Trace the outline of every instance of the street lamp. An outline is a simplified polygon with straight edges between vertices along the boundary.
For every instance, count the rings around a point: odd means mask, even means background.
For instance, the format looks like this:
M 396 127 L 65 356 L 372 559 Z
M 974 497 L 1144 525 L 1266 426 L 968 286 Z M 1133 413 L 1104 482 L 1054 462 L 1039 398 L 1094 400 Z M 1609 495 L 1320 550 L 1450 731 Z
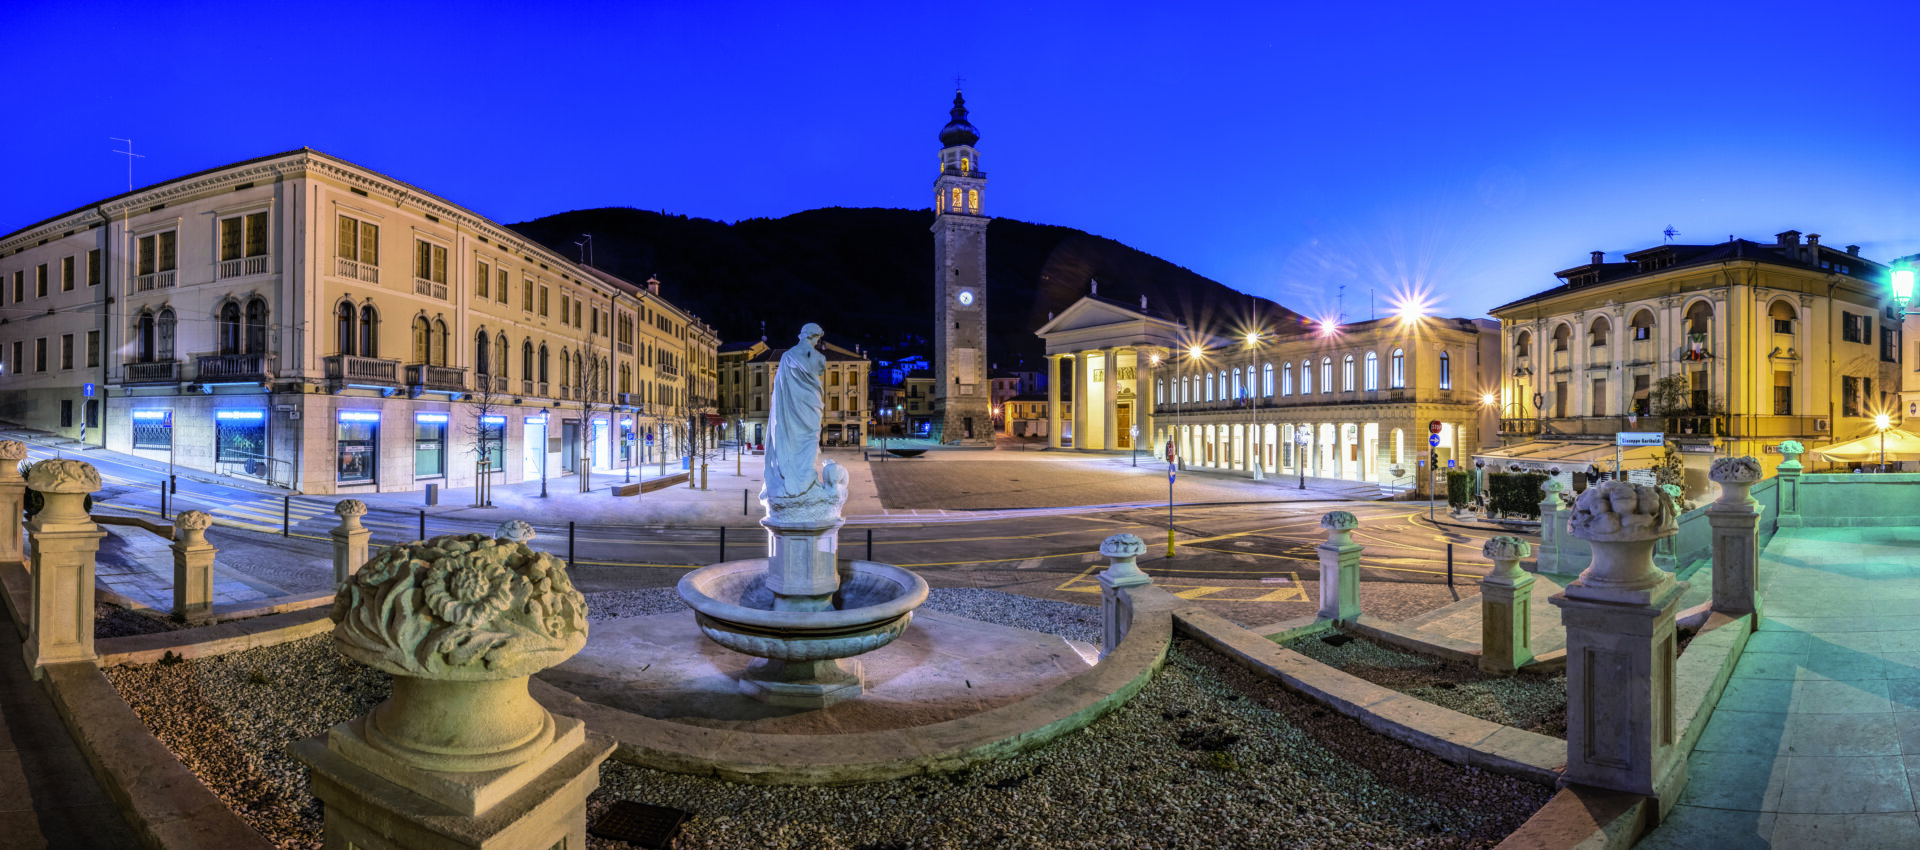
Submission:
M 1890 273 L 1890 284 L 1894 303 L 1904 312 L 1906 307 L 1913 301 L 1916 278 L 1916 273 L 1911 261 L 1902 259 L 1894 264 Z
M 1259 347 L 1260 335 L 1256 330 L 1246 335 L 1248 346 L 1253 349 L 1254 356 L 1251 362 L 1249 383 L 1253 396 L 1252 417 L 1255 452 L 1252 479 L 1260 482 L 1264 477 L 1262 453 L 1264 449 L 1259 428 L 1258 414 L 1260 397 L 1263 385 L 1255 382 L 1260 379 L 1252 376 L 1265 374 L 1259 370 Z
M 1885 473 L 1885 433 L 1891 426 L 1891 419 L 1885 412 L 1875 415 L 1874 423 L 1879 432 L 1880 456 L 1879 472 Z M 1911 278 L 1908 283 L 1911 285 Z
M 547 498 L 548 457 L 550 444 L 550 413 L 542 413 L 542 443 L 540 447 L 541 463 L 541 491 L 540 498 Z
M 1299 471 L 1299 489 L 1304 490 L 1306 486 L 1304 482 L 1306 465 L 1304 454 L 1305 449 L 1310 439 L 1307 425 L 1303 423 L 1296 434 L 1296 461 Z

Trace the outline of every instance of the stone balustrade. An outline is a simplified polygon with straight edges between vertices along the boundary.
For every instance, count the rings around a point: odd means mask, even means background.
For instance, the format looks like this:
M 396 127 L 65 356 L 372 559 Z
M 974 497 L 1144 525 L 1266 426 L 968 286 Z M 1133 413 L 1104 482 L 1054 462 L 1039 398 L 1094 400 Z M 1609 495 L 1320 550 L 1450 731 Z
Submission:
M 32 539 L 30 558 L 32 616 L 24 652 L 37 680 L 47 664 L 94 660 L 95 558 L 103 532 L 85 510 L 85 498 L 102 487 L 99 471 L 85 462 L 69 459 L 48 459 L 33 464 L 26 485 L 44 496 L 45 505 L 24 527 Z
M 1097 576 L 1102 589 L 1103 633 L 1102 658 L 1115 650 L 1131 628 L 1133 609 L 1122 597 L 1121 589 L 1153 583 L 1151 577 L 1138 569 L 1137 558 L 1145 552 L 1145 543 L 1133 534 L 1117 534 L 1104 539 L 1099 550 L 1101 555 L 1109 559 L 1109 566 Z
M 1481 581 L 1482 599 L 1482 650 L 1479 662 L 1480 670 L 1500 675 L 1511 675 L 1533 660 L 1530 617 L 1532 588 L 1536 578 L 1520 570 L 1519 563 L 1531 555 L 1531 547 L 1526 541 L 1510 536 L 1495 536 L 1484 543 L 1482 552 L 1494 565 L 1494 569 Z
M 1748 492 L 1764 477 L 1760 463 L 1752 457 L 1716 458 L 1711 465 L 1709 477 L 1723 488 L 1720 498 L 1707 507 L 1707 518 L 1712 527 L 1713 610 L 1731 617 L 1750 615 L 1752 628 L 1758 628 L 1762 616 L 1758 583 L 1759 531 L 1762 507 Z
M 175 539 L 171 546 L 173 563 L 173 615 L 189 623 L 204 621 L 212 617 L 212 578 L 217 549 L 206 540 L 205 532 L 212 524 L 212 516 L 202 511 L 189 510 L 179 513 L 174 519 Z
M 1358 526 L 1358 520 L 1351 512 L 1333 511 L 1324 515 L 1319 525 L 1328 531 L 1328 540 L 1317 547 L 1320 569 L 1320 619 L 1343 623 L 1355 620 L 1360 614 L 1357 592 L 1358 586 L 1358 562 L 1364 547 L 1353 543 L 1351 534 Z
M 369 511 L 363 501 L 355 499 L 345 499 L 336 504 L 335 511 L 341 518 L 340 524 L 330 531 L 333 547 L 334 583 L 337 588 L 347 582 L 368 559 L 370 532 L 359 519 Z

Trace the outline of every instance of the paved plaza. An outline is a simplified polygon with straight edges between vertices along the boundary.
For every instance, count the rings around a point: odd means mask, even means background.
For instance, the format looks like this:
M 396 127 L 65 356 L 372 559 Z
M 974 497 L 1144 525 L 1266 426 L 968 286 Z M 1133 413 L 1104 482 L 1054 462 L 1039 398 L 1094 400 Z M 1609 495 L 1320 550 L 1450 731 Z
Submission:
M 881 504 L 890 509 L 989 510 L 1164 502 L 1169 498 L 1166 463 L 1143 452 L 1136 464 L 1132 457 L 1053 452 L 1020 454 L 948 451 L 910 459 L 877 460 L 868 465 Z M 1309 478 L 1303 491 L 1297 478 L 1272 475 L 1257 483 L 1242 475 L 1189 470 L 1178 473 L 1171 495 L 1176 502 L 1193 503 L 1375 497 L 1381 493 L 1376 486 Z

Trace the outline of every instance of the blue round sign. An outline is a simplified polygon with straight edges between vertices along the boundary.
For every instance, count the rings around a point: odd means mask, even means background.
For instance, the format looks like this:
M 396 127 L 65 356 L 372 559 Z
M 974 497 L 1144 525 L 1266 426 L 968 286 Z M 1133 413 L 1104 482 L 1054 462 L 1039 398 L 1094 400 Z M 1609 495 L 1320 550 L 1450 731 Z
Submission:
M 1440 436 L 1436 434 L 1430 436 L 1429 443 L 1430 447 L 1438 447 L 1440 443 Z
M 650 447 L 655 441 L 654 435 L 651 432 L 646 435 L 646 442 Z

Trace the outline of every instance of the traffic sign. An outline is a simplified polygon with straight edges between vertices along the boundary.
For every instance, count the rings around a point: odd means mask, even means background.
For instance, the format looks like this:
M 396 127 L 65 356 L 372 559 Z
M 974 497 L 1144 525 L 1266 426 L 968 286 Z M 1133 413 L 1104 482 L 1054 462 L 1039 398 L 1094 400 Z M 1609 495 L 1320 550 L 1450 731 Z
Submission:
M 1169 461 L 1168 468 L 1168 473 L 1170 485 L 1174 483 L 1176 474 L 1176 463 L 1172 461 Z
M 95 385 L 90 382 L 83 384 L 83 395 L 87 398 L 92 398 L 95 394 Z
M 1437 433 L 1430 436 L 1429 443 L 1430 447 L 1438 447 L 1440 443 L 1440 438 Z
M 1429 430 L 1431 434 L 1438 435 L 1442 429 L 1442 423 L 1438 420 L 1432 420 L 1429 424 Z
M 654 436 L 650 431 L 646 436 L 646 443 L 650 446 L 654 444 L 655 440 Z

